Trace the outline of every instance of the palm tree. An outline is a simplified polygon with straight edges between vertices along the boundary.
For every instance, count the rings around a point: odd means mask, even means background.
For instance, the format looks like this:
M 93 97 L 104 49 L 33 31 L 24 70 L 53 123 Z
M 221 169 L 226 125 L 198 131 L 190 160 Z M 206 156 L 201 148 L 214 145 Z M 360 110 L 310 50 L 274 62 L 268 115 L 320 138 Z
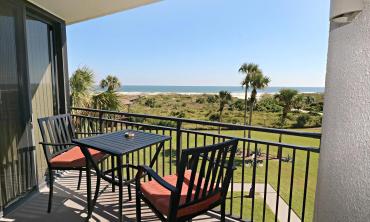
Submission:
M 113 92 L 117 90 L 121 85 L 120 81 L 119 80 L 116 76 L 109 75 L 106 77 L 107 78 L 102 80 L 101 79 L 100 86 L 102 89 L 107 88 L 106 92 Z
M 295 103 L 295 100 L 299 91 L 292 89 L 281 89 L 278 94 L 275 95 L 275 97 L 280 104 L 281 105 L 283 106 L 283 109 L 280 124 L 280 128 L 283 128 L 285 124 L 285 121 L 289 112 L 290 112 Z
M 244 108 L 244 125 L 247 125 L 247 105 L 248 91 L 250 86 L 251 76 L 256 73 L 260 73 L 261 71 L 258 66 L 258 65 L 251 63 L 243 63 L 239 69 L 239 72 L 245 75 L 245 76 L 242 82 L 241 83 L 242 87 L 246 88 L 245 89 L 245 96 L 244 103 L 245 101 Z M 245 136 L 245 130 L 244 132 L 244 138 Z M 252 122 L 248 123 L 251 124 L 251 123 Z
M 116 92 L 116 91 L 121 85 L 119 80 L 116 76 L 108 75 L 105 79 L 101 80 L 100 85 L 101 88 L 104 89 L 106 88 L 106 91 L 93 96 L 93 100 L 92 104 L 95 109 L 100 109 L 117 111 L 120 107 L 120 103 L 119 98 Z
M 220 91 L 218 96 L 219 104 L 219 122 L 222 122 L 222 117 L 223 111 L 226 105 L 229 105 L 232 100 L 232 96 L 231 96 L 230 92 L 226 91 Z M 221 127 L 219 127 L 218 131 L 219 135 L 221 131 Z
M 91 89 L 94 83 L 94 72 L 90 69 L 87 67 L 81 67 L 83 68 L 78 68 L 72 75 L 70 79 L 71 98 L 72 106 L 79 107 L 85 107 L 89 106 L 91 91 Z
M 267 87 L 270 82 L 270 78 L 268 77 L 263 75 L 261 69 L 260 71 L 255 73 L 251 75 L 250 82 L 250 87 L 252 87 L 252 91 L 250 99 L 249 119 L 249 124 L 250 126 L 252 122 L 252 118 L 253 110 L 256 100 L 257 96 L 257 90 L 263 89 Z M 250 138 L 250 130 L 249 133 L 248 138 Z
M 226 105 L 230 104 L 231 100 L 232 100 L 232 96 L 231 96 L 230 92 L 226 91 L 220 91 L 218 96 L 219 100 L 219 122 L 222 122 L 222 117 L 223 111 Z
M 118 96 L 113 92 L 102 92 L 92 97 L 92 105 L 94 109 L 98 109 L 107 110 L 117 111 L 120 107 L 120 102 Z

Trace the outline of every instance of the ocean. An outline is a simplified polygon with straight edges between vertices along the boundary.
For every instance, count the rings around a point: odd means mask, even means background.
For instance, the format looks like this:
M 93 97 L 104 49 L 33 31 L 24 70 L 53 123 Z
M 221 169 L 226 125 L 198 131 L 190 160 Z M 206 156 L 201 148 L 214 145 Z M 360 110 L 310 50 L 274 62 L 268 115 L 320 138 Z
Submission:
M 157 85 L 153 86 L 149 85 L 124 85 L 117 91 L 130 94 L 135 93 L 170 93 L 193 94 L 200 94 L 204 93 L 209 94 L 217 93 L 222 90 L 228 91 L 234 94 L 244 93 L 244 89 L 240 86 L 171 86 L 163 86 Z M 264 93 L 273 94 L 278 92 L 282 88 L 286 88 L 295 89 L 302 93 L 324 93 L 324 87 L 269 87 L 258 91 L 258 93 Z

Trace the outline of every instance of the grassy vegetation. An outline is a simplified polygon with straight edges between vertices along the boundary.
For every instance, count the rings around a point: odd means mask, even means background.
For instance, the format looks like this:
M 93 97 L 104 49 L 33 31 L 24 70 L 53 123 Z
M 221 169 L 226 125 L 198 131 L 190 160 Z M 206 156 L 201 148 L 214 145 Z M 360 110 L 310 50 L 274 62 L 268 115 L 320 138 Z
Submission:
M 157 95 L 150 95 L 140 96 L 132 100 L 132 104 L 130 106 L 130 112 L 135 113 L 151 114 L 155 115 L 170 116 L 185 118 L 204 120 L 210 120 L 215 121 L 218 117 L 218 111 L 219 105 L 216 98 L 211 95 L 191 95 L 169 94 L 161 94 Z M 278 127 L 282 108 L 271 96 L 266 94 L 260 98 L 256 105 L 256 107 L 253 116 L 252 125 L 256 125 L 268 127 Z M 305 112 L 294 111 L 289 114 L 285 127 L 290 128 L 297 127 L 297 118 L 301 116 L 309 116 L 306 122 L 302 127 L 321 127 L 321 120 L 320 107 L 317 111 L 315 107 L 322 103 L 323 98 L 322 94 L 304 94 L 313 98 L 317 102 L 309 107 L 305 107 Z M 242 124 L 243 122 L 243 117 L 244 101 L 234 97 L 230 105 L 223 111 L 223 122 L 229 123 Z M 120 109 L 127 111 L 129 106 L 123 105 Z M 130 96 L 124 96 L 120 99 L 125 100 L 130 99 Z

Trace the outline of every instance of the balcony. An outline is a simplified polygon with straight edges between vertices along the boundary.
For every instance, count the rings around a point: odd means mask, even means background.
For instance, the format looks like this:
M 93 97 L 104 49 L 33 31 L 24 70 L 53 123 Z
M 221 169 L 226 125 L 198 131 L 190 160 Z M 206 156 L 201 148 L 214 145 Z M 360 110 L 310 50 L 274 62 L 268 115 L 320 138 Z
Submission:
M 140 130 L 158 134 L 168 135 L 173 138 L 165 144 L 165 149 L 161 152 L 154 168 L 161 176 L 176 173 L 176 166 L 182 149 L 188 149 L 216 143 L 232 138 L 239 138 L 238 152 L 235 162 L 236 169 L 234 172 L 227 200 L 226 211 L 229 221 L 312 221 L 316 186 L 319 149 L 321 133 L 244 126 L 232 124 L 168 117 L 77 108 L 72 108 L 72 114 L 78 136 L 85 137 L 99 133 L 105 133 L 128 129 Z M 57 178 L 56 193 L 54 197 L 54 204 L 51 215 L 46 213 L 47 199 L 47 188 L 42 190 L 22 207 L 7 215 L 8 220 L 48 221 L 61 219 L 72 221 L 81 221 L 86 214 L 86 189 L 76 190 L 78 173 L 64 172 Z M 118 195 L 112 192 L 111 186 L 105 182 L 91 221 L 117 221 L 117 207 Z M 139 164 L 148 164 L 156 147 L 149 147 L 143 150 L 124 156 L 123 161 Z M 123 210 L 125 221 L 135 221 L 135 200 L 128 201 L 127 195 L 123 195 L 126 199 Z M 212 211 L 193 220 L 195 221 L 218 221 L 218 208 Z M 157 221 L 156 217 L 149 209 L 145 208 L 143 220 L 148 221 Z M 112 160 L 108 159 L 100 165 L 104 169 L 109 168 Z M 251 138 L 246 138 L 247 130 L 251 130 Z M 132 169 L 131 175 L 136 174 Z

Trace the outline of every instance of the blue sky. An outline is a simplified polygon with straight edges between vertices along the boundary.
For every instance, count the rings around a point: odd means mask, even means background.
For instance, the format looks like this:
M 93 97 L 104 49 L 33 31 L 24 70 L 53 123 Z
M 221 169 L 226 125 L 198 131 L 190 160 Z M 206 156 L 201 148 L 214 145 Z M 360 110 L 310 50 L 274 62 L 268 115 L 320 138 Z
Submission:
M 77 68 L 85 65 L 95 70 L 97 82 L 109 73 L 119 77 L 123 85 L 239 85 L 243 76 L 236 71 L 243 62 L 253 62 L 259 64 L 265 74 L 271 78 L 271 86 L 324 86 L 329 24 L 329 0 L 171 0 L 166 0 L 154 4 L 72 25 L 67 27 L 69 66 L 70 74 Z

